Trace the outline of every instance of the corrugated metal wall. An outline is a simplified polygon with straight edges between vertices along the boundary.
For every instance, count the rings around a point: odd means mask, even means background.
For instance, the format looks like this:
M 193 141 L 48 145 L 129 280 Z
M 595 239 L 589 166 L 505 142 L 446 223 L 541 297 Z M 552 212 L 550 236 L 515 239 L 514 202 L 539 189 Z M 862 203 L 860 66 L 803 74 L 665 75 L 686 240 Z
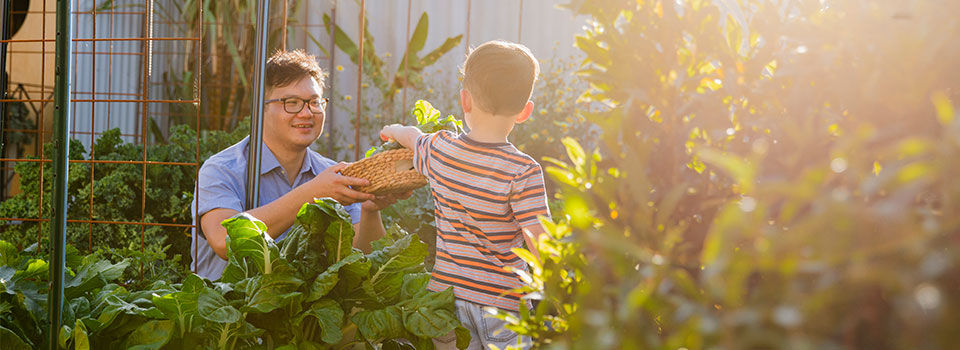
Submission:
M 143 100 L 142 72 L 144 53 L 143 40 L 119 40 L 107 42 L 75 42 L 74 99 L 119 100 Z M 75 38 L 81 39 L 104 38 L 138 38 L 143 36 L 144 6 L 143 1 L 129 0 L 114 1 L 114 7 L 94 15 L 93 10 L 103 1 L 89 0 L 78 0 L 75 6 L 76 12 L 90 12 L 77 14 L 74 29 Z M 72 136 L 84 143 L 85 148 L 89 150 L 92 133 L 101 133 L 112 128 L 119 128 L 127 142 L 139 142 L 142 118 L 142 104 L 137 102 L 74 102 Z

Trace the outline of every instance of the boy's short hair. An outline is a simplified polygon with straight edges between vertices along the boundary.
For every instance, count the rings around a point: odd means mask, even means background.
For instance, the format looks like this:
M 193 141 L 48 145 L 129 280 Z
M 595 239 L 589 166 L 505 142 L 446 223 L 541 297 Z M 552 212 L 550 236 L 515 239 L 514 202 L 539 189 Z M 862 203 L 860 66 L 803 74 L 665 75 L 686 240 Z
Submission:
M 269 88 L 282 87 L 298 81 L 305 77 L 311 77 L 318 83 L 321 88 L 324 88 L 324 73 L 320 67 L 315 56 L 308 53 L 300 48 L 292 51 L 278 50 L 267 60 L 264 72 L 266 82 L 265 87 Z
M 476 106 L 483 111 L 496 115 L 514 115 L 522 111 L 526 103 L 530 99 L 535 82 L 539 74 L 539 64 L 528 48 L 523 45 L 499 40 L 487 42 L 473 49 L 467 57 L 462 70 L 464 88 L 469 91 Z

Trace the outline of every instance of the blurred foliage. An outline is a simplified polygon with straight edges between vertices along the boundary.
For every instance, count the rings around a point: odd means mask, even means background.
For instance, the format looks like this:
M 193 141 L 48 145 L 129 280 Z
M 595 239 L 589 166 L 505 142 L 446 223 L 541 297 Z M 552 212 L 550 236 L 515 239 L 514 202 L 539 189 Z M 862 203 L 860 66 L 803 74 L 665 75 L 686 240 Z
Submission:
M 67 220 L 96 220 L 110 223 L 68 223 L 66 241 L 90 252 L 99 249 L 130 258 L 135 251 L 141 254 L 164 255 L 168 260 L 144 258 L 162 265 L 155 268 L 177 270 L 176 264 L 184 265 L 177 256 L 184 258 L 189 255 L 190 228 L 171 226 L 144 226 L 126 223 L 141 222 L 189 225 L 191 221 L 191 204 L 197 168 L 186 165 L 134 164 L 125 162 L 146 160 L 156 162 L 192 163 L 201 162 L 249 134 L 248 128 L 240 127 L 231 132 L 215 131 L 203 131 L 198 139 L 195 131 L 185 125 L 179 125 L 172 129 L 167 143 L 149 146 L 145 155 L 141 144 L 123 142 L 119 129 L 108 130 L 97 138 L 89 154 L 79 140 L 71 139 L 70 160 L 93 159 L 102 163 L 71 162 L 68 185 L 71 195 L 67 200 Z M 20 193 L 0 203 L 0 217 L 29 219 L 48 218 L 53 212 L 53 168 L 51 162 L 18 162 L 14 169 L 20 177 Z M 50 234 L 47 222 L 25 221 L 4 221 L 0 229 L 5 240 L 20 250 L 38 242 Z M 44 148 L 44 159 L 52 159 L 55 149 L 48 143 Z
M 564 137 L 572 136 L 589 146 L 596 146 L 600 139 L 601 129 L 595 124 L 587 120 L 585 116 L 597 107 L 586 103 L 578 103 L 578 96 L 590 87 L 575 75 L 578 65 L 573 57 L 549 57 L 541 60 L 541 73 L 534 88 L 531 99 L 535 104 L 534 111 L 530 118 L 516 126 L 509 136 L 510 142 L 523 152 L 536 159 L 564 154 L 565 149 L 561 141 Z M 545 178 L 548 194 L 556 191 L 556 183 L 549 178 Z
M 926 349 L 949 348 L 960 341 L 955 331 L 960 325 L 960 218 L 960 183 L 952 179 L 960 170 L 960 122 L 957 113 L 960 49 L 959 3 L 943 1 L 650 1 L 577 0 L 565 5 L 576 14 L 590 16 L 585 33 L 575 40 L 586 56 L 580 74 L 590 86 L 579 101 L 606 105 L 586 118 L 603 129 L 601 146 L 583 149 L 575 139 L 566 139 L 566 160 L 550 159 L 546 172 L 559 184 L 563 210 L 555 213 L 561 224 L 549 224 L 539 243 L 544 259 L 524 278 L 530 298 L 541 300 L 534 310 L 509 319 L 518 332 L 534 336 L 536 345 L 565 348 Z

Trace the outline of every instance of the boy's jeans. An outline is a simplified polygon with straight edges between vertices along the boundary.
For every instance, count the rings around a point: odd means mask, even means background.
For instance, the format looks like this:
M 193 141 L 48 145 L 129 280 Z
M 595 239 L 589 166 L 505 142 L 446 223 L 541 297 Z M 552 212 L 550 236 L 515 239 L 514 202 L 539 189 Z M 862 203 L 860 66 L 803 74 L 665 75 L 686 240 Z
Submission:
M 491 317 L 483 310 L 481 305 L 467 301 L 456 299 L 455 303 L 458 317 L 464 327 L 470 331 L 471 339 L 468 349 L 472 350 L 489 349 L 488 344 L 496 345 L 500 350 L 510 346 L 517 347 L 519 336 L 514 332 L 504 328 L 505 322 L 499 319 Z M 437 349 L 456 349 L 456 335 L 452 332 L 446 335 L 433 340 Z M 529 349 L 529 339 L 523 337 L 522 349 Z

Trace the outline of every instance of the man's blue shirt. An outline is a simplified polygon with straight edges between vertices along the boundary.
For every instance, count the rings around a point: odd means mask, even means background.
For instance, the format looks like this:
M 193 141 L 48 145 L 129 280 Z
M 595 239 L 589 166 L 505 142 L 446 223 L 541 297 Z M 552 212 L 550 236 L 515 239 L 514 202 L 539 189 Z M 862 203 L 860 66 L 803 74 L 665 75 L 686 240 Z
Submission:
M 199 228 L 199 218 L 210 210 L 221 208 L 244 212 L 246 172 L 247 167 L 249 136 L 206 160 L 199 171 L 196 190 L 191 212 L 197 214 L 193 221 Z M 270 149 L 263 144 L 262 149 L 259 206 L 268 204 L 313 178 L 318 174 L 336 162 L 308 149 L 301 168 L 292 185 L 288 181 L 287 175 Z M 210 247 L 205 238 L 198 239 L 196 228 L 192 237 L 190 258 L 194 261 L 192 267 L 198 275 L 213 280 L 219 279 L 227 264 L 226 260 L 221 259 Z M 356 203 L 345 207 L 355 225 L 360 219 L 360 204 Z M 289 229 L 277 238 L 278 242 L 286 236 Z

